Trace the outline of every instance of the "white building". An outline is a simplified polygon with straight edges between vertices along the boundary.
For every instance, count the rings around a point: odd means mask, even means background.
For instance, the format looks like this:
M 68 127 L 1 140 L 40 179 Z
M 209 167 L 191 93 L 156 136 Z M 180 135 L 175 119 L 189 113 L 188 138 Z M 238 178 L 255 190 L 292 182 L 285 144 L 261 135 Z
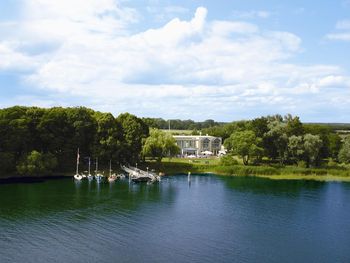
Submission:
M 221 149 L 222 145 L 222 139 L 219 137 L 210 136 L 184 135 L 174 136 L 176 135 L 172 136 L 175 138 L 177 144 L 181 150 L 181 155 L 200 155 L 204 152 L 212 152 L 216 156 Z

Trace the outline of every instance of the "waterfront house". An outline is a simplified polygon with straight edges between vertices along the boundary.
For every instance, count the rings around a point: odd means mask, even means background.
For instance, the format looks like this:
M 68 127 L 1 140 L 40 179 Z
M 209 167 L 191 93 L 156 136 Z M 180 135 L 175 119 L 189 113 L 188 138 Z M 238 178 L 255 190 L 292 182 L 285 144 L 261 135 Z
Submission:
M 175 135 L 173 136 L 175 139 L 177 144 L 181 150 L 181 155 L 184 156 L 193 155 L 197 155 L 195 156 L 201 155 L 205 152 L 210 152 L 214 155 L 218 154 L 222 147 L 222 140 L 220 137 L 216 137 L 207 135 L 204 136 L 200 135 Z

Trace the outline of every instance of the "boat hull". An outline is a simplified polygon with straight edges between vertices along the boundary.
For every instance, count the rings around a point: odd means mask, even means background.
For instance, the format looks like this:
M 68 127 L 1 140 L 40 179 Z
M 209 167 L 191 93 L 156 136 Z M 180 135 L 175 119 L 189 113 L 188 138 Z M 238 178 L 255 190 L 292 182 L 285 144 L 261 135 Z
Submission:
M 136 178 L 132 178 L 131 180 L 134 182 L 146 182 L 151 181 L 151 178 L 147 177 L 140 177 Z

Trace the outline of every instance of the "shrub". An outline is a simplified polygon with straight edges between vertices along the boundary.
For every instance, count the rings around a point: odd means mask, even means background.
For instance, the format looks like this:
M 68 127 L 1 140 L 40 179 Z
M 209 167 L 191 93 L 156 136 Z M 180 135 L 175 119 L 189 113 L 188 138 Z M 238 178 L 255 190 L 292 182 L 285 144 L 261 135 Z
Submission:
M 307 163 L 304 161 L 302 160 L 297 162 L 297 166 L 300 168 L 307 168 Z
M 219 164 L 223 166 L 230 166 L 237 165 L 239 164 L 237 160 L 231 155 L 225 155 L 220 158 L 220 160 Z

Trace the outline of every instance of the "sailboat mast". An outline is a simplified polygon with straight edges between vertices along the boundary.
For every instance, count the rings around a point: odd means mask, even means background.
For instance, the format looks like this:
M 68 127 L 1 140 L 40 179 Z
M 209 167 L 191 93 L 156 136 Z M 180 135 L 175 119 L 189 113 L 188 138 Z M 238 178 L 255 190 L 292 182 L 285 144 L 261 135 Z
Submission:
M 111 159 L 110 162 L 110 166 L 109 164 L 110 167 L 109 172 L 109 176 L 111 176 L 111 170 L 112 172 L 111 165 Z
M 88 171 L 88 175 L 90 175 L 90 171 L 91 161 L 90 157 L 88 158 L 89 162 Z
M 98 157 L 96 157 L 96 168 L 95 172 L 97 175 L 98 167 Z
M 79 157 L 80 159 L 79 151 L 79 147 L 77 151 L 77 155 L 76 170 L 76 174 L 78 174 L 79 168 Z

